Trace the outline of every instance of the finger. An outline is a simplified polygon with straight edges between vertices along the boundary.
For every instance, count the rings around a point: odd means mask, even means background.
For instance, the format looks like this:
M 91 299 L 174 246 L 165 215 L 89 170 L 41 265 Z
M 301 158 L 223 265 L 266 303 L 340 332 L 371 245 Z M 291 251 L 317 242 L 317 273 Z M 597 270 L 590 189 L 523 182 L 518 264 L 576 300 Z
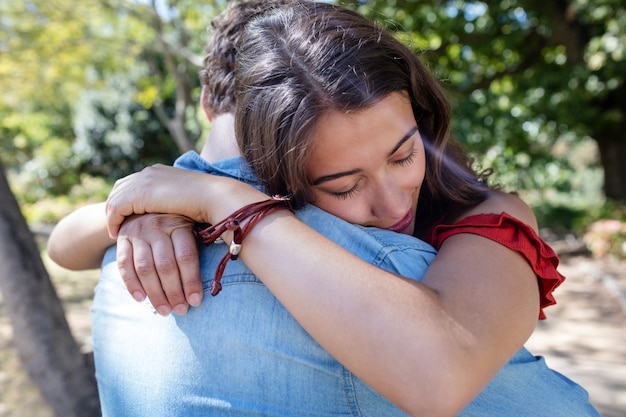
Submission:
M 139 302 L 143 301 L 146 297 L 145 291 L 135 272 L 133 261 L 133 249 L 129 240 L 125 237 L 122 237 L 117 240 L 117 253 L 116 258 L 119 272 L 128 291 L 135 300 Z
M 177 314 L 185 314 L 189 307 L 184 293 L 180 275 L 172 243 L 168 235 L 161 235 L 165 238 L 161 238 L 152 241 L 152 255 L 154 259 L 156 269 L 160 282 L 162 288 L 167 298 L 169 303 Z
M 163 288 L 155 266 L 152 249 L 146 242 L 140 239 L 132 239 L 133 246 L 134 266 L 136 273 L 151 303 L 159 314 L 165 316 L 169 314 L 172 310 L 172 306 L 169 302 Z
M 194 236 L 192 230 L 187 228 L 178 228 L 173 231 L 171 238 L 185 296 L 188 303 L 193 306 L 198 306 L 201 302 L 203 295 L 203 288 L 200 275 L 198 246 Z
M 107 229 L 111 238 L 116 239 L 119 235 L 119 230 L 127 215 L 130 214 L 123 211 L 124 206 L 120 201 L 120 195 L 124 195 L 123 193 L 128 183 L 127 177 L 116 181 L 105 203 L 105 209 L 107 221 Z
M 107 200 L 105 208 L 106 208 L 107 229 L 109 234 L 109 237 L 113 239 L 118 239 L 119 229 L 123 221 L 123 218 L 120 219 L 120 216 L 117 216 L 112 208 L 112 204 L 110 200 Z
M 119 235 L 120 229 L 127 215 L 131 214 L 133 213 L 123 214 L 119 207 L 115 198 L 108 198 L 105 205 L 106 214 L 107 228 L 109 235 L 113 239 L 117 239 Z

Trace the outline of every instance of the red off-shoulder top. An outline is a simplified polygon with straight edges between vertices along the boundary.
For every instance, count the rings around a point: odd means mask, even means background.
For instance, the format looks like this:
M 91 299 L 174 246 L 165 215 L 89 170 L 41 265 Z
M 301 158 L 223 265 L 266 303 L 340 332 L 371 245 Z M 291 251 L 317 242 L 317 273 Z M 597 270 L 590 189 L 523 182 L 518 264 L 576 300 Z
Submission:
M 438 250 L 446 238 L 461 233 L 471 233 L 485 237 L 501 244 L 521 254 L 528 262 L 537 276 L 540 290 L 540 304 L 539 319 L 545 319 L 544 308 L 556 303 L 552 292 L 564 281 L 565 277 L 556 270 L 560 260 L 556 254 L 535 232 L 531 227 L 504 212 L 500 214 L 480 214 L 467 217 L 455 224 L 439 224 L 432 229 L 429 235 L 429 243 Z

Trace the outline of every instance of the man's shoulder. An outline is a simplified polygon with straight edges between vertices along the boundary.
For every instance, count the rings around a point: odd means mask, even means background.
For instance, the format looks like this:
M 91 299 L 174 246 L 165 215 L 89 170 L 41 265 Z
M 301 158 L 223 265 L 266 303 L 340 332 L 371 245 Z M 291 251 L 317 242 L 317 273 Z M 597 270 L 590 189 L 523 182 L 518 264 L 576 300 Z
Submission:
M 227 158 L 213 163 L 210 163 L 204 159 L 196 151 L 188 151 L 175 160 L 174 166 L 178 168 L 220 176 L 230 177 L 252 185 L 257 186 L 257 179 L 249 165 L 240 157 Z
M 436 250 L 424 241 L 411 236 L 377 228 L 360 226 L 349 223 L 312 205 L 308 205 L 296 212 L 297 217 L 311 227 L 331 240 L 370 263 L 390 271 L 409 278 L 420 279 L 425 269 L 430 263 L 436 254 Z

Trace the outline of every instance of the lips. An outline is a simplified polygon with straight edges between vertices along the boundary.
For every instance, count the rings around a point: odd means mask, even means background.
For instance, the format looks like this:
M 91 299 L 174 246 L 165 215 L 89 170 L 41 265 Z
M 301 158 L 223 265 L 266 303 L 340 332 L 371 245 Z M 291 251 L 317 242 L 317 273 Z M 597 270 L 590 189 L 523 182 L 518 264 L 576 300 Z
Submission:
M 412 210 L 409 210 L 405 216 L 399 221 L 395 224 L 387 228 L 389 230 L 396 232 L 402 232 L 411 225 L 412 219 L 413 219 L 413 215 Z

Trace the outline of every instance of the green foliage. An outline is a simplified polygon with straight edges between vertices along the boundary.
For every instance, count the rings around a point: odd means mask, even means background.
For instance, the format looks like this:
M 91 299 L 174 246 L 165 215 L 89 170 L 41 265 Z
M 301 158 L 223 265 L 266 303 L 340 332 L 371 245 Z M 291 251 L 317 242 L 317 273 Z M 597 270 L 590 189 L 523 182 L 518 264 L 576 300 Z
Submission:
M 40 224 L 44 223 L 53 224 L 71 212 L 79 206 L 89 203 L 93 203 L 105 201 L 113 185 L 113 183 L 101 177 L 94 177 L 84 174 L 74 182 L 74 184 L 65 195 L 57 195 L 45 194 L 39 198 L 33 198 L 32 193 L 26 196 L 22 195 L 21 207 L 22 213 L 29 224 Z M 10 172 L 8 178 L 11 183 L 13 192 L 17 195 L 16 190 L 24 189 L 23 183 L 24 179 L 23 176 L 18 176 Z
M 10 1 L 0 3 L 0 87 L 4 93 L 0 99 L 0 144 L 3 150 L 2 158 L 13 179 L 14 193 L 23 206 L 51 197 L 69 195 L 85 176 L 103 176 L 108 183 L 120 176 L 155 162 L 170 163 L 181 152 L 167 127 L 175 116 L 181 96 L 186 100 L 181 122 L 189 137 L 178 143 L 182 147 L 187 139 L 190 143 L 202 133 L 195 109 L 199 91 L 196 73 L 201 62 L 205 29 L 213 15 L 225 6 L 224 0 L 208 4 L 182 0 L 172 7 L 165 2 L 154 3 L 119 0 L 100 0 L 87 2 L 30 0 Z
M 150 107 L 144 107 L 136 97 L 141 93 L 135 85 L 137 81 L 147 69 L 142 64 L 138 64 L 126 74 L 116 74 L 103 81 L 104 85 L 98 89 L 85 90 L 77 102 L 73 118 L 74 131 L 76 136 L 72 149 L 75 166 L 77 170 L 113 180 L 157 162 L 170 163 L 179 155 L 179 151 Z
M 585 230 L 585 225 L 588 224 L 593 210 L 588 207 L 583 207 L 559 205 L 552 202 L 545 202 L 542 204 L 533 205 L 533 209 L 537 218 L 538 223 L 541 228 L 546 228 L 560 232 L 572 232 L 577 235 L 582 235 Z

